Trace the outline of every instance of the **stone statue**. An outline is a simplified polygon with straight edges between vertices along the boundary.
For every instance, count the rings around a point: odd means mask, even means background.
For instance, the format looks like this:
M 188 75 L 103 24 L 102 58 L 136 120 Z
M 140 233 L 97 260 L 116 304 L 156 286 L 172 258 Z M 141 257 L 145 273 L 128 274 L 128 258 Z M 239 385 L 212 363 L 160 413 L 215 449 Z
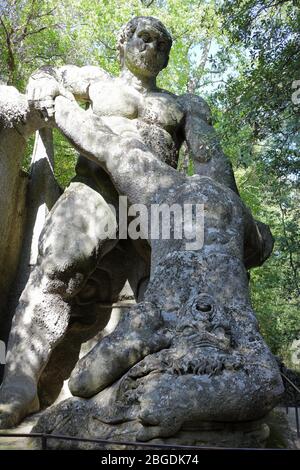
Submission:
M 167 65 L 172 42 L 170 35 L 160 21 L 150 17 L 138 17 L 130 21 L 122 30 L 119 40 L 121 75 L 116 79 L 98 68 L 66 66 L 58 69 L 44 68 L 30 78 L 27 94 L 31 110 L 42 112 L 48 125 L 56 126 L 81 154 L 77 167 L 77 176 L 50 212 L 41 236 L 37 264 L 20 299 L 11 330 L 5 376 L 1 389 L 0 427 L 13 426 L 28 414 L 39 409 L 38 384 L 46 388 L 54 374 L 66 377 L 72 372 L 69 384 L 72 394 L 90 399 L 72 398 L 45 412 L 37 426 L 37 430 L 122 439 L 148 440 L 173 436 L 189 425 L 199 423 L 256 421 L 261 418 L 276 405 L 283 389 L 277 364 L 261 337 L 249 298 L 247 269 L 261 264 L 271 253 L 273 242 L 268 227 L 254 219 L 239 197 L 230 163 L 220 149 L 212 127 L 209 108 L 202 98 L 188 94 L 179 97 L 156 86 L 156 76 Z M 200 249 L 186 251 L 186 239 L 120 240 L 111 236 L 121 222 L 111 208 L 118 205 L 118 195 L 126 195 L 130 204 L 143 204 L 150 213 L 153 204 L 204 205 L 204 242 Z M 81 342 L 95 335 L 108 321 L 112 305 L 127 279 L 131 282 L 138 304 L 123 316 L 113 333 L 103 339 L 75 366 Z M 176 171 L 179 149 L 185 140 L 195 163 L 195 176 L 188 177 Z M 90 102 L 89 110 L 82 109 L 74 99 Z M 103 225 L 109 226 L 109 233 L 103 234 Z

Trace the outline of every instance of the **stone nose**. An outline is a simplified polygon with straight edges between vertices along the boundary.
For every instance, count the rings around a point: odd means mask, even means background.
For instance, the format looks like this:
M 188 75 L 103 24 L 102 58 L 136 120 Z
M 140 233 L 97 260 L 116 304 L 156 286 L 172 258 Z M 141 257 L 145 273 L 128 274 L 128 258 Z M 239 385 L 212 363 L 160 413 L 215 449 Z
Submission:
M 158 41 L 155 39 L 154 39 L 150 41 L 145 44 L 147 50 L 155 51 L 158 50 Z
M 218 326 L 212 330 L 212 333 L 217 337 L 221 339 L 224 339 L 226 337 L 226 333 L 224 328 L 222 326 Z

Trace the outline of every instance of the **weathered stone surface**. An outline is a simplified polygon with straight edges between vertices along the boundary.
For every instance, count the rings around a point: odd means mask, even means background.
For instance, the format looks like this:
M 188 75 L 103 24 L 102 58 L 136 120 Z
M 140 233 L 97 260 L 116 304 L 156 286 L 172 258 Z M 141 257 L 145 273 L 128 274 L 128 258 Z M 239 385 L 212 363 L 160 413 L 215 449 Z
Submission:
M 265 421 L 270 430 L 269 436 L 266 442 L 266 448 L 292 449 L 300 449 L 300 440 L 297 436 L 296 429 L 296 423 L 292 420 L 290 421 L 285 408 L 276 407 L 266 418 Z M 292 413 L 293 409 L 290 408 L 289 413 Z
M 132 442 L 137 443 L 136 436 L 143 434 L 143 427 L 140 421 L 134 418 L 126 422 L 119 421 L 107 422 L 107 417 L 102 415 L 99 400 L 96 404 L 94 399 L 87 400 L 76 398 L 72 398 L 61 403 L 56 407 L 45 411 L 37 423 L 33 428 L 31 432 L 46 432 L 55 434 L 116 441 L 116 444 L 102 444 L 65 441 L 52 439 L 48 441 L 49 448 L 56 449 L 114 449 L 118 450 L 143 448 L 130 445 L 118 445 L 117 442 Z M 147 444 L 189 445 L 218 447 L 264 447 L 269 436 L 269 428 L 262 420 L 244 423 L 198 422 L 188 423 L 179 431 L 175 428 L 172 437 L 162 436 L 148 440 Z M 107 397 L 102 393 L 103 408 L 111 406 Z M 36 448 L 40 448 L 40 444 L 36 442 Z M 154 425 L 148 429 L 154 429 Z
M 20 253 L 26 213 L 25 206 L 27 179 L 26 175 L 22 173 L 21 168 L 23 155 L 26 143 L 25 139 L 13 125 L 16 122 L 20 123 L 26 113 L 27 103 L 24 97 L 13 87 L 0 86 L 0 340 L 6 341 L 8 333 L 8 324 L 9 322 L 8 313 L 6 309 L 9 293 L 16 275 L 19 258 Z
M 153 439 L 144 444 L 188 445 L 210 447 L 293 449 L 299 449 L 299 439 L 288 421 L 285 410 L 281 408 L 276 408 L 262 419 L 257 421 L 228 423 L 210 422 L 187 423 L 182 429 L 173 436 Z M 140 427 L 138 423 L 134 422 L 118 424 L 118 432 L 108 435 L 108 430 L 112 428 L 104 423 L 98 413 L 98 408 L 93 409 L 87 405 L 90 401 L 75 398 L 61 403 L 50 415 L 50 410 L 44 414 L 33 428 L 31 432 L 40 432 L 46 430 L 51 432 L 54 428 L 58 434 L 110 440 L 134 442 L 136 432 Z M 64 441 L 52 439 L 47 442 L 50 449 L 113 449 L 119 450 L 130 449 L 134 450 L 140 448 L 130 445 L 104 444 Z M 36 449 L 40 448 L 40 444 L 33 439 L 30 445 Z M 82 427 L 79 430 L 79 422 Z
M 73 394 L 86 398 L 71 399 L 45 412 L 36 429 L 50 432 L 82 434 L 107 438 L 149 441 L 174 436 L 202 423 L 222 423 L 222 429 L 228 429 L 229 423 L 253 422 L 261 441 L 267 430 L 257 422 L 275 406 L 283 390 L 277 364 L 261 337 L 249 298 L 247 268 L 261 264 L 272 251 L 272 237 L 267 227 L 255 221 L 239 197 L 230 164 L 216 142 L 207 105 L 201 99 L 187 95 L 179 97 L 156 87 L 156 76 L 167 64 L 172 40 L 163 25 L 154 18 L 134 18 L 124 29 L 119 42 L 122 72 L 117 80 L 100 70 L 69 67 L 42 70 L 29 82 L 28 97 L 32 107 L 43 111 L 90 163 L 79 162 L 78 177 L 57 202 L 47 220 L 41 239 L 38 263 L 21 297 L 11 334 L 5 380 L 1 391 L 0 426 L 12 425 L 38 406 L 37 383 L 44 368 L 69 351 L 69 356 L 57 375 L 64 379 L 77 359 L 80 341 L 86 340 L 85 332 L 97 328 L 97 303 L 103 303 L 108 310 L 128 278 L 132 281 L 134 293 L 140 302 L 123 315 L 115 330 L 96 344 L 92 350 L 78 362 L 71 375 L 70 388 Z M 146 241 L 136 242 L 113 239 L 100 231 L 105 223 L 112 232 L 121 224 L 108 202 L 116 206 L 116 194 L 126 195 L 130 204 L 143 204 L 149 214 L 153 205 L 202 206 L 204 213 L 203 240 L 194 248 L 188 248 L 189 237 L 186 233 L 179 239 L 152 236 L 150 222 Z M 198 174 L 188 178 L 175 170 L 179 149 L 184 139 L 188 144 Z M 74 96 L 88 97 L 93 105 L 86 112 L 75 102 Z M 75 340 L 71 329 L 76 318 L 80 319 Z M 170 222 L 171 234 L 176 232 L 174 217 Z M 196 228 L 197 213 L 193 212 L 191 223 Z M 44 399 L 49 405 L 57 391 Z M 67 347 L 70 340 L 75 342 L 71 352 Z M 90 321 L 91 329 L 81 326 Z M 26 368 L 20 366 L 25 356 Z M 105 311 L 102 326 L 107 322 Z
M 28 267 L 31 250 L 33 248 L 32 233 L 37 211 L 44 201 L 49 210 L 59 195 L 58 186 L 53 177 L 52 169 L 49 161 L 45 164 L 46 157 L 50 156 L 50 148 L 42 156 L 41 145 L 35 151 L 35 165 L 32 165 L 30 178 L 22 169 L 22 165 L 27 137 L 35 130 L 45 126 L 45 122 L 36 111 L 29 109 L 26 97 L 18 92 L 13 86 L 0 86 L 0 164 L 1 168 L 0 227 L 0 298 L 1 302 L 0 321 L 1 339 L 6 341 L 11 320 L 10 310 L 16 293 L 22 283 L 22 277 L 28 277 Z M 52 130 L 45 128 L 40 132 L 45 136 Z M 24 243 L 24 237 L 29 240 Z M 8 293 L 9 295 L 9 308 L 8 308 Z
M 72 393 L 83 396 L 90 396 L 99 390 L 105 389 L 87 402 L 71 399 L 63 405 L 68 407 L 67 414 L 71 420 L 66 429 L 61 425 L 64 421 L 61 407 L 51 409 L 39 425 L 39 429 L 49 432 L 68 433 L 71 427 L 77 434 L 84 429 L 91 429 L 91 422 L 100 420 L 92 435 L 102 438 L 150 440 L 154 438 L 171 436 L 177 433 L 185 423 L 241 421 L 257 420 L 270 411 L 282 393 L 282 384 L 275 361 L 258 332 L 257 323 L 250 305 L 242 297 L 242 282 L 238 285 L 231 284 L 236 279 L 245 279 L 244 266 L 236 264 L 236 260 L 220 255 L 212 255 L 205 259 L 194 254 L 186 259 L 183 252 L 169 257 L 160 266 L 165 278 L 160 277 L 162 299 L 159 305 L 157 297 L 153 299 L 154 303 L 141 303 L 122 318 L 115 331 L 96 345 L 92 352 L 79 362 L 72 374 L 70 386 Z M 151 297 L 151 286 L 156 293 L 158 278 L 154 276 L 154 286 L 150 285 L 145 297 Z M 232 291 L 234 287 L 241 292 L 241 300 L 232 300 Z M 108 389 L 104 387 L 120 377 L 118 381 Z M 183 282 L 187 277 L 191 281 L 189 286 Z M 219 283 L 211 284 L 212 279 L 220 279 Z M 137 363 L 128 372 L 123 374 L 133 363 Z M 57 418 L 53 427 L 52 415 Z M 78 415 L 78 412 L 83 405 L 84 411 Z M 173 284 L 167 275 L 171 272 Z M 163 296 L 168 291 L 168 297 Z M 99 425 L 105 423 L 104 428 Z
M 233 192 L 205 177 L 191 178 L 194 183 L 185 185 L 173 195 L 177 199 L 196 193 L 198 202 L 205 196 L 207 213 L 205 229 L 206 241 L 200 252 L 175 250 L 173 241 L 153 242 L 152 251 L 154 270 L 143 301 L 123 317 L 113 333 L 105 338 L 85 357 L 79 361 L 71 376 L 70 387 L 73 394 L 85 397 L 96 395 L 89 401 L 94 405 L 78 415 L 77 408 L 81 409 L 83 402 L 70 400 L 66 404 L 72 423 L 73 430 L 91 429 L 91 417 L 105 424 L 104 428 L 98 425 L 96 434 L 99 438 L 148 440 L 175 435 L 188 423 L 208 422 L 251 421 L 261 418 L 271 410 L 278 400 L 283 390 L 277 365 L 259 333 L 256 319 L 249 300 L 247 275 L 243 262 L 243 252 L 240 234 L 244 221 L 243 207 L 238 197 Z M 38 426 L 46 432 L 66 432 L 59 419 L 63 410 L 59 407 L 50 411 Z M 216 218 L 215 204 L 216 200 L 222 200 L 223 209 Z M 53 427 L 51 415 L 58 418 Z M 208 238 L 214 228 L 214 238 Z M 117 380 L 109 389 L 105 387 Z M 234 209 L 234 215 L 227 212 Z

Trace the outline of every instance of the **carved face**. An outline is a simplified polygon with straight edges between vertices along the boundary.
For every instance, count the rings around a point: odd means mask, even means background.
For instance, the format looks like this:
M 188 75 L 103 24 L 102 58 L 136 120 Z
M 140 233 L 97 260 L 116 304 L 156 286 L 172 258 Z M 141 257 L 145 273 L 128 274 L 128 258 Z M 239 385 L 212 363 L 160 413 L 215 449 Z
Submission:
M 141 21 L 138 26 L 133 35 L 125 44 L 124 49 L 124 56 L 125 64 L 129 70 L 137 76 L 144 77 L 156 77 L 160 71 L 167 66 L 171 46 L 168 37 L 150 22 L 145 21 Z
M 209 294 L 200 293 L 191 298 L 178 313 L 176 331 L 177 341 L 180 341 L 179 337 L 190 346 L 200 348 L 212 348 L 224 352 L 229 352 L 231 341 L 230 323 L 227 317 L 226 310 L 215 304 L 214 300 Z

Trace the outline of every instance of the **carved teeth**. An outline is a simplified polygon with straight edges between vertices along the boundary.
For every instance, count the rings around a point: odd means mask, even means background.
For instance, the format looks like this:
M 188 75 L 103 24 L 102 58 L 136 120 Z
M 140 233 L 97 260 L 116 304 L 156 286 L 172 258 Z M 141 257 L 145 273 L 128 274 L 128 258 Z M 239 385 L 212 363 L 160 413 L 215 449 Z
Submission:
M 183 357 L 180 361 L 179 359 L 173 360 L 169 367 L 166 367 L 165 371 L 170 371 L 174 374 L 179 376 L 191 374 L 192 375 L 206 375 L 211 376 L 220 374 L 224 369 L 231 370 L 231 371 L 240 368 L 241 365 L 239 360 L 235 358 L 229 358 L 225 356 L 221 356 L 217 357 L 202 357 L 198 359 L 186 360 Z

